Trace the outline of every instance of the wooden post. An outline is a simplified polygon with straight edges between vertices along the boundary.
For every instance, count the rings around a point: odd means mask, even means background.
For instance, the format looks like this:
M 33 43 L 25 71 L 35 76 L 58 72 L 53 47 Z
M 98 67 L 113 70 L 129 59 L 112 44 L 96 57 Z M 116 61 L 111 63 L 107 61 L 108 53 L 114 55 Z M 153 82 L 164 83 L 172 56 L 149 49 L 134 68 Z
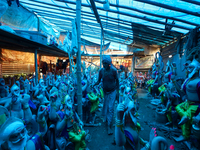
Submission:
M 76 0 L 76 15 L 77 31 L 78 46 L 77 59 L 77 85 L 78 91 L 77 89 L 78 105 L 78 114 L 81 120 L 82 120 L 82 91 L 81 76 L 81 47 L 80 49 L 81 43 L 81 38 L 80 33 L 81 29 L 80 31 L 81 23 L 81 0 Z
M 37 85 L 38 83 L 38 71 L 37 58 L 37 49 L 35 49 L 35 81 Z

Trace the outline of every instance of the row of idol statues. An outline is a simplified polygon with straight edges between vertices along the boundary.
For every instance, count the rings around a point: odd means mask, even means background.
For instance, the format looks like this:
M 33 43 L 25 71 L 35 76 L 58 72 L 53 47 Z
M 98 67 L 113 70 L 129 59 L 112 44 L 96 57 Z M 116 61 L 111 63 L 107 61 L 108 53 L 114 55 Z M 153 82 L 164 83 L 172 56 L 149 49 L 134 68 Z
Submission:
M 166 64 L 165 71 L 163 63 L 162 58 L 159 53 L 154 64 L 153 63 L 151 74 L 149 71 L 148 74 L 151 77 L 146 83 L 148 91 L 148 96 L 153 98 L 151 99 L 152 104 L 158 105 L 159 110 L 156 110 L 161 114 L 166 117 L 167 121 L 165 125 L 170 127 L 173 129 L 181 129 L 183 135 L 175 136 L 173 137 L 175 141 L 180 142 L 187 141 L 191 141 L 191 134 L 196 140 L 200 141 L 200 62 L 196 59 L 191 60 L 187 60 L 184 64 L 184 69 L 177 72 L 178 68 L 176 63 L 168 61 Z M 180 77 L 181 73 L 183 75 Z M 185 78 L 183 77 L 185 73 Z M 179 72 L 179 77 L 178 75 Z
M 77 113 L 78 106 L 77 97 L 77 80 L 74 74 L 58 76 L 50 73 L 39 80 L 38 85 L 36 82 L 36 78 L 34 77 L 25 80 L 21 77 L 9 89 L 10 85 L 5 85 L 4 79 L 0 77 L 0 149 L 2 150 L 53 150 L 88 150 L 87 144 L 87 139 L 91 137 L 88 130 L 84 130 L 84 126 L 96 127 L 100 128 L 101 124 L 94 120 L 98 117 L 97 112 L 102 110 L 104 104 L 104 93 L 102 87 L 102 82 L 98 85 L 94 86 L 98 78 L 98 73 L 90 73 L 90 69 L 87 69 L 82 72 L 81 82 L 82 86 L 82 108 L 83 114 L 81 119 Z M 124 71 L 119 77 L 119 94 L 117 100 L 117 104 L 115 120 L 115 143 L 119 146 L 124 146 L 125 149 L 140 149 L 144 150 L 150 149 L 154 150 L 158 147 L 158 143 L 163 140 L 167 143 L 165 139 L 156 135 L 156 129 L 152 129 L 150 132 L 150 141 L 144 141 L 139 135 L 141 127 L 138 121 L 139 115 L 138 111 L 139 107 L 139 103 L 137 100 L 138 95 L 136 90 L 137 86 L 133 75 L 130 71 L 126 79 Z
M 66 150 L 64 149 L 73 150 L 79 150 L 88 149 L 86 145 L 86 138 L 90 138 L 89 131 L 84 130 L 84 125 L 93 126 L 100 126 L 100 124 L 95 124 L 96 112 L 102 108 L 103 98 L 103 93 L 100 85 L 94 87 L 90 86 L 97 80 L 98 74 L 94 73 L 90 74 L 91 71 L 87 70 L 82 73 L 81 81 L 82 87 L 82 96 L 83 116 L 81 120 L 77 112 L 78 107 L 77 92 L 77 78 L 72 75 L 54 75 L 50 73 L 39 80 L 38 84 L 34 75 L 28 79 L 21 77 L 12 85 L 6 85 L 4 79 L 0 77 L 0 150 L 25 150 L 23 149 L 32 150 Z

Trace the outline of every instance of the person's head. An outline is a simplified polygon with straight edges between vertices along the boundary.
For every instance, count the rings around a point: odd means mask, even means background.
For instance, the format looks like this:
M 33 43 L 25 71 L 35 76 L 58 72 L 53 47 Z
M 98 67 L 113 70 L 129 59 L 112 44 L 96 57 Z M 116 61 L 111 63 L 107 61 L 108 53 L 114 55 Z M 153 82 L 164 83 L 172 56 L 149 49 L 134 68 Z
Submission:
M 2 146 L 4 149 L 21 150 L 25 147 L 29 137 L 26 129 L 22 120 L 14 117 L 9 117 L 1 127 L 0 130 L 1 134 L 0 135 L 2 140 L 1 143 L 3 143 Z
M 107 71 L 109 69 L 112 63 L 112 60 L 109 55 L 104 55 L 103 57 L 102 64 L 103 62 L 103 66 Z
M 188 66 L 188 70 L 189 74 L 188 77 L 191 78 L 193 77 L 195 73 L 198 73 L 200 65 L 200 63 L 195 59 L 193 59 L 192 64 L 191 62 Z
M 20 89 L 15 83 L 11 88 L 11 94 L 14 96 L 19 97 L 20 95 Z

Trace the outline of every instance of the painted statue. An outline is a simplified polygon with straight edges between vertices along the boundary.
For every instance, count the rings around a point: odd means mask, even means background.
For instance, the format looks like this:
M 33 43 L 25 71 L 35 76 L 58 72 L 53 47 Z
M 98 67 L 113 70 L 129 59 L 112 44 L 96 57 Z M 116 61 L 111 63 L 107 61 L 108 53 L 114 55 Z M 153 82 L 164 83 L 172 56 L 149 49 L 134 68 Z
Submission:
M 184 102 L 180 104 L 175 108 L 177 112 L 180 116 L 181 118 L 181 122 L 180 120 L 179 125 L 181 125 L 182 130 L 182 134 L 179 138 L 175 138 L 176 141 L 181 141 L 189 139 L 191 133 L 192 119 L 194 116 L 198 115 L 200 108 L 199 110 L 200 98 L 200 78 L 199 76 L 200 64 L 196 59 L 192 59 L 194 60 L 189 64 L 188 69 L 188 78 L 187 78 L 182 86 L 182 90 L 186 93 L 187 100 Z
M 41 105 L 48 104 L 49 102 L 47 99 L 48 96 L 49 98 L 49 95 L 46 89 L 47 88 L 44 83 L 44 81 L 45 80 L 41 79 L 39 80 L 39 84 L 35 92 L 34 96 L 39 100 Z
M 44 109 L 42 109 L 42 105 L 38 110 L 37 118 L 37 122 L 39 127 L 39 131 L 33 136 L 29 136 L 26 127 L 26 121 L 24 124 L 24 121 L 18 118 L 12 117 L 8 118 L 0 128 L 0 132 L 1 140 L 0 138 L 1 149 L 4 150 L 10 149 L 15 150 L 25 150 L 23 149 L 32 150 L 48 150 L 48 147 L 45 146 L 43 141 L 43 137 L 46 133 L 47 129 L 46 121 L 44 117 Z

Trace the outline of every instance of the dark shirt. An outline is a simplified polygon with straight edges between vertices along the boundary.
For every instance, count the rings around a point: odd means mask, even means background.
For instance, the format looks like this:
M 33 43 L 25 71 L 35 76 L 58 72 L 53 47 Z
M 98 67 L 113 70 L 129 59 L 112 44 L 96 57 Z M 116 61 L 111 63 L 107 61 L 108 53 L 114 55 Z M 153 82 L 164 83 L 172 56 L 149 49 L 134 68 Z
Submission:
M 102 78 L 103 86 L 103 91 L 106 92 L 106 93 L 115 91 L 118 87 L 119 82 L 118 79 L 117 70 L 115 68 L 111 67 L 110 66 L 110 70 L 106 71 L 104 68 L 100 69 L 99 74 L 99 82 L 100 82 Z

